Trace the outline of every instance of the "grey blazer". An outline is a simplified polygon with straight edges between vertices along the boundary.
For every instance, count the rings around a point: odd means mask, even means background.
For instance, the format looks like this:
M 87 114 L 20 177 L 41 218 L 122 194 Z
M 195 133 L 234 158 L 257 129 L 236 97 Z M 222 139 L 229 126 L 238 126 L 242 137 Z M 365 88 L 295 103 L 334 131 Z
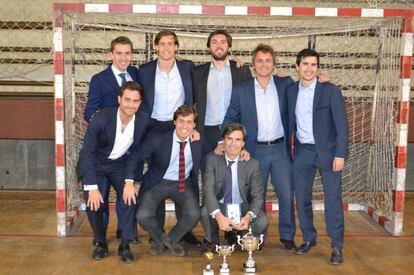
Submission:
M 243 202 L 242 209 L 242 213 L 245 213 L 249 211 L 253 212 L 257 217 L 264 201 L 263 194 L 263 187 L 260 181 L 260 169 L 259 162 L 253 158 L 248 161 L 238 161 L 238 183 L 240 192 Z M 225 156 L 216 156 L 213 151 L 206 155 L 206 159 L 205 170 L 203 176 L 203 202 L 207 208 L 208 213 L 220 208 L 219 201 L 224 195 L 225 176 L 227 167 L 226 163 Z

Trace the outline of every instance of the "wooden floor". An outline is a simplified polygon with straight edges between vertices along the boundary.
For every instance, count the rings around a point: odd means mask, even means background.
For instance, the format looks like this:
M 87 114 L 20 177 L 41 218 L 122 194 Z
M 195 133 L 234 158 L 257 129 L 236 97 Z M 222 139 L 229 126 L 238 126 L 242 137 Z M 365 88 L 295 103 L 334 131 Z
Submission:
M 77 234 L 66 238 L 57 238 L 56 235 L 55 192 L 0 191 L 0 274 L 163 274 L 167 275 L 180 274 L 202 274 L 204 261 L 196 248 L 188 247 L 188 257 L 177 257 L 167 254 L 156 256 L 148 255 L 148 235 L 140 229 L 142 244 L 131 246 L 136 258 L 135 262 L 128 264 L 121 262 L 116 255 L 118 241 L 114 238 L 115 214 L 111 220 L 109 231 L 110 242 L 109 246 L 110 256 L 100 261 L 92 260 L 91 229 L 85 218 Z M 357 212 L 345 213 L 346 233 L 343 265 L 333 266 L 328 263 L 330 251 L 330 241 L 326 235 L 322 213 L 317 213 L 315 219 L 319 234 L 317 246 L 307 255 L 297 255 L 288 253 L 281 249 L 277 232 L 277 215 L 273 214 L 269 216 L 271 222 L 269 238 L 263 251 L 253 254 L 259 267 L 258 274 L 414 274 L 414 194 L 406 194 L 404 230 L 404 235 L 400 238 L 392 237 L 370 219 L 366 214 Z M 247 253 L 237 250 L 230 259 L 231 274 L 242 274 L 241 267 Z M 215 256 L 213 263 L 216 275 L 218 273 L 219 257 Z M 203 232 L 199 224 L 194 232 L 201 240 Z M 175 219 L 170 213 L 167 221 L 171 224 Z M 301 242 L 300 230 L 298 230 L 297 243 Z

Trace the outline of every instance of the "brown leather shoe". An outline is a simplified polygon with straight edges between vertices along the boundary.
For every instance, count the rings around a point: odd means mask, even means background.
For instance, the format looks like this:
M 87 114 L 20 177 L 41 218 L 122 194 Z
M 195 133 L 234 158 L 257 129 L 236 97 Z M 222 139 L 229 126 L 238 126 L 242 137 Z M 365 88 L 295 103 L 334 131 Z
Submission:
M 182 257 L 186 255 L 186 252 L 184 248 L 179 244 L 173 243 L 168 239 L 167 235 L 164 235 L 163 238 L 163 242 L 165 246 L 169 248 L 170 251 L 173 255 Z
M 150 254 L 155 255 L 159 255 L 163 253 L 164 251 L 164 244 L 161 240 L 160 242 L 152 242 L 150 248 Z

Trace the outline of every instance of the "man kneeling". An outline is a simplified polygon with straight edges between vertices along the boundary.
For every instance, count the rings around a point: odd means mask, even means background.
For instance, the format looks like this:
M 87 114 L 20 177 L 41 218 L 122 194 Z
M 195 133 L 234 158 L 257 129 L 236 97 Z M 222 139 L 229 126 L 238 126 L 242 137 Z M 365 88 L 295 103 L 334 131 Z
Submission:
M 150 235 L 152 239 L 150 253 L 154 255 L 162 254 L 165 246 L 169 248 L 172 254 L 178 256 L 183 256 L 187 253 L 179 243 L 183 236 L 195 226 L 200 216 L 197 176 L 201 159 L 201 141 L 190 141 L 190 136 L 196 124 L 197 115 L 193 106 L 183 105 L 178 108 L 174 114 L 175 129 L 162 134 L 153 135 L 146 139 L 140 148 L 131 158 L 126 171 L 126 179 L 132 178 L 135 165 L 138 160 L 151 159 L 148 170 L 143 177 L 143 182 L 139 191 L 137 218 L 138 222 Z M 157 207 L 167 198 L 173 199 L 177 207 L 181 207 L 181 217 L 177 218 L 177 223 L 168 234 L 164 234 L 163 229 L 156 217 Z
M 253 234 L 258 235 L 264 232 L 268 225 L 267 217 L 261 209 L 264 202 L 263 193 L 263 187 L 260 181 L 260 173 L 259 162 L 253 158 L 248 161 L 239 161 L 239 155 L 245 143 L 247 136 L 244 125 L 235 123 L 229 125 L 223 130 L 222 139 L 224 147 L 224 154 L 220 156 L 215 155 L 214 152 L 209 153 L 206 158 L 205 171 L 203 177 L 203 199 L 204 205 L 201 211 L 201 219 L 205 232 L 205 239 L 203 245 L 203 252 L 212 249 L 214 245 L 219 243 L 218 228 L 226 232 L 247 230 L 251 222 Z

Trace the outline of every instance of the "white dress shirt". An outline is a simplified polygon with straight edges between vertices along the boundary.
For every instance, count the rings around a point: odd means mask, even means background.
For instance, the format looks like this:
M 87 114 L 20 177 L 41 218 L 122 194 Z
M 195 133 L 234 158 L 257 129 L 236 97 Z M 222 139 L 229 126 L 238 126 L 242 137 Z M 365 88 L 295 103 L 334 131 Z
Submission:
M 125 73 L 126 79 L 126 81 L 134 81 L 128 72 L 129 71 L 122 71 L 118 69 L 113 65 L 111 67 L 112 71 L 114 74 L 118 84 L 121 88 L 122 82 L 122 78 L 118 74 Z
M 313 104 L 317 80 L 316 77 L 309 87 L 304 87 L 300 81 L 299 83 L 299 87 L 295 110 L 296 124 L 296 136 L 299 142 L 303 144 L 315 144 L 313 130 Z
M 179 160 L 180 144 L 181 140 L 179 140 L 176 134 L 176 131 L 174 131 L 173 136 L 173 142 L 170 160 L 170 162 L 167 170 L 163 177 L 163 179 L 175 181 L 178 181 L 179 177 Z M 188 178 L 193 167 L 193 163 L 192 159 L 191 148 L 189 137 L 185 140 L 186 144 L 184 151 L 185 163 L 185 178 L 187 179 Z

